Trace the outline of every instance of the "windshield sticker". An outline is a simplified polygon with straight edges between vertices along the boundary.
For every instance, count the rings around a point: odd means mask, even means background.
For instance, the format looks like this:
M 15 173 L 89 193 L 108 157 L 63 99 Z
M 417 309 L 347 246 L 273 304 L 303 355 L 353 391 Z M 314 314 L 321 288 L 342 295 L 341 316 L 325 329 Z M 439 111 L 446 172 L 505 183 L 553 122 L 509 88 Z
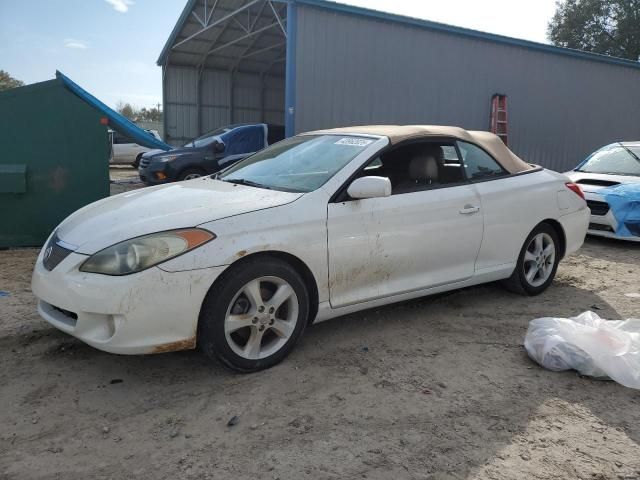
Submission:
M 362 138 L 346 137 L 335 142 L 336 145 L 344 145 L 361 147 L 365 147 L 374 142 L 371 140 Z

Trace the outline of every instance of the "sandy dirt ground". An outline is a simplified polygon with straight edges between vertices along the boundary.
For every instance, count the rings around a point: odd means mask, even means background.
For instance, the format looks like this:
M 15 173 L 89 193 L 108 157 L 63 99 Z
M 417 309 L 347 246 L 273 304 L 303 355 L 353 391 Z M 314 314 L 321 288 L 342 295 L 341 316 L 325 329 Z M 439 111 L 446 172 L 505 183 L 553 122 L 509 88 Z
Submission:
M 145 186 L 140 180 L 137 170 L 128 166 L 122 166 L 110 166 L 109 170 L 110 174 L 110 193 L 113 195 L 127 191 L 144 187 Z
M 8 479 L 408 479 L 640 479 L 640 392 L 609 382 L 583 378 L 572 372 L 556 373 L 543 370 L 529 360 L 522 345 L 528 321 L 539 316 L 570 316 L 592 308 L 610 320 L 640 315 L 640 299 L 625 295 L 640 292 L 640 246 L 589 238 L 581 252 L 562 263 L 554 286 L 537 298 L 516 297 L 491 284 L 371 310 L 310 327 L 291 356 L 273 369 L 252 375 L 233 374 L 194 351 L 152 356 L 126 357 L 99 352 L 50 327 L 38 317 L 28 282 L 37 251 L 31 249 L 0 251 L 0 302 L 0 479 Z

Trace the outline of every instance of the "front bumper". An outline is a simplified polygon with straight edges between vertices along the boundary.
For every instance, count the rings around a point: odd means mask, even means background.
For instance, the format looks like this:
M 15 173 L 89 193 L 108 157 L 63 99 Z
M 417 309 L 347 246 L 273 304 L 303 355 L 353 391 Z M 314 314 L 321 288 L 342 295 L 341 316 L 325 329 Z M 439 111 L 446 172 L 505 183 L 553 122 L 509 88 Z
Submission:
M 148 164 L 143 166 L 142 162 L 138 169 L 138 173 L 141 181 L 149 185 L 158 185 L 168 183 L 174 181 L 173 172 L 164 168 L 164 164 L 157 165 L 153 163 Z M 158 173 L 163 174 L 165 178 L 161 179 L 157 176 Z
M 178 272 L 166 272 L 157 267 L 127 276 L 110 276 L 80 272 L 79 267 L 88 256 L 72 253 L 51 271 L 44 268 L 40 252 L 32 277 L 32 290 L 38 300 L 38 310 L 42 318 L 57 328 L 100 350 L 118 354 L 139 354 L 156 353 L 194 348 L 196 343 L 197 324 L 202 303 L 209 288 L 226 267 L 218 267 Z
M 592 192 L 585 192 L 586 199 L 591 204 L 592 209 L 587 233 L 590 235 L 634 242 L 640 242 L 640 236 L 622 236 L 617 234 L 618 226 L 618 222 L 609 206 L 602 196 Z

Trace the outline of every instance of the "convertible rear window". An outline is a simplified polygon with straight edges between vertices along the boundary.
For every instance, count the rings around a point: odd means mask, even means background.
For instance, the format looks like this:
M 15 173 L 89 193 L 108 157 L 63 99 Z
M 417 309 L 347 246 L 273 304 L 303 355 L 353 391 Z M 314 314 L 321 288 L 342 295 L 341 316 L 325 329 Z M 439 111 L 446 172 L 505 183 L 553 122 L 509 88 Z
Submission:
M 467 176 L 470 180 L 483 180 L 508 175 L 507 171 L 487 153 L 478 146 L 462 141 L 458 141 L 459 148 L 462 155 L 464 168 Z
M 317 189 L 350 162 L 376 139 L 354 136 L 316 135 L 304 135 L 290 138 L 275 144 L 239 162 L 222 173 L 218 178 L 224 181 L 278 190 L 298 192 L 309 192 Z

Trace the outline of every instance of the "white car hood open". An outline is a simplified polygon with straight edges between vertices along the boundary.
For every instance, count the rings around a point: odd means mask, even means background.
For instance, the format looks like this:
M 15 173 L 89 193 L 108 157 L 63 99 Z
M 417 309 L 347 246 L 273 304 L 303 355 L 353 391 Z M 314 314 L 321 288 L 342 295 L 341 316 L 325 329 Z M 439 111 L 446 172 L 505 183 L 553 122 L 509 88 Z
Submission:
M 75 246 L 78 253 L 91 254 L 116 243 L 138 236 L 161 231 L 197 226 L 203 223 L 240 214 L 287 204 L 299 198 L 302 194 L 255 188 L 214 180 L 204 178 L 132 191 L 97 201 L 80 209 L 61 223 L 57 230 L 59 238 L 70 245 Z

